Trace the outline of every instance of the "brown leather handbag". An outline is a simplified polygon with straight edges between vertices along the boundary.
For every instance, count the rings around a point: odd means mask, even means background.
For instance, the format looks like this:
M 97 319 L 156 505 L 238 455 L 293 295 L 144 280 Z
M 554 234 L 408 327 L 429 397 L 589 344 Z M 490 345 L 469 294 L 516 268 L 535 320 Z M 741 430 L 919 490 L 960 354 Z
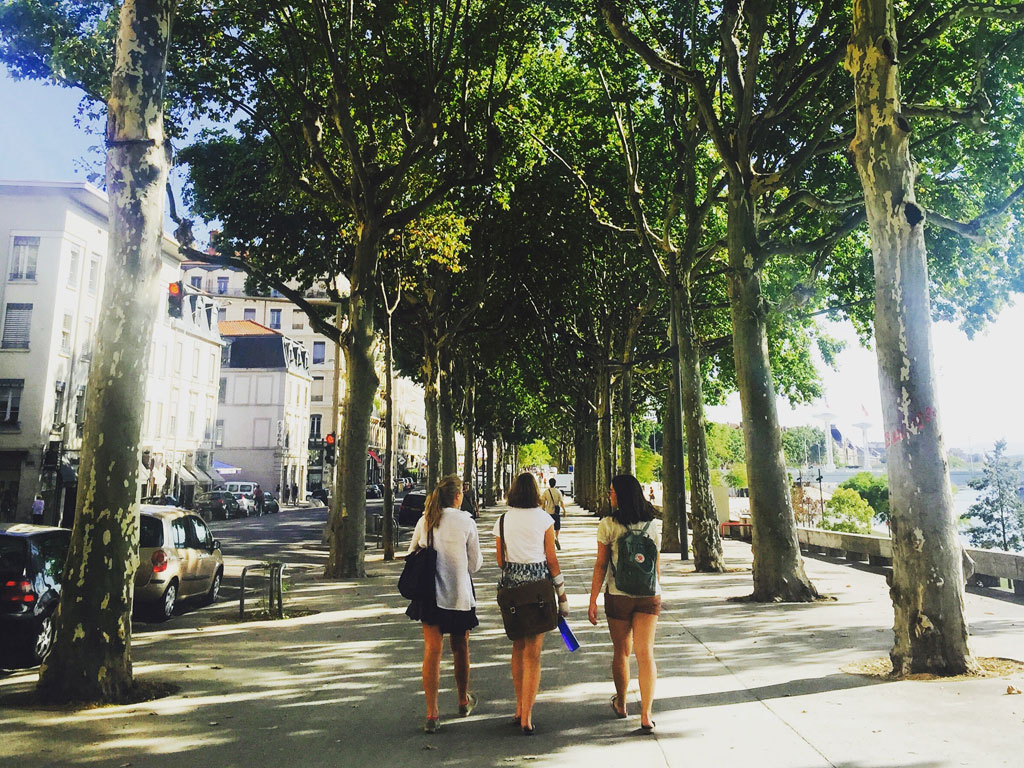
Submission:
M 545 633 L 556 628 L 558 621 L 558 607 L 552 582 L 548 578 L 511 587 L 501 587 L 497 593 L 497 600 L 501 613 L 506 634 L 509 639 L 513 640 Z M 504 513 L 499 520 L 499 534 L 501 541 L 503 562 L 508 562 L 504 530 Z

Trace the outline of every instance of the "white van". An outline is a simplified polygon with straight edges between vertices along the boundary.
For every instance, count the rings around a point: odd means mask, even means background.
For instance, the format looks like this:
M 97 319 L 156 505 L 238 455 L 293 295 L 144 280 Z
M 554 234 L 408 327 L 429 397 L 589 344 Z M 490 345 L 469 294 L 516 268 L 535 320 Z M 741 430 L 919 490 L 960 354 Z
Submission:
M 574 496 L 574 473 L 558 473 L 551 476 L 555 479 L 555 487 L 565 495 Z
M 223 489 L 233 493 L 243 493 L 251 496 L 254 495 L 256 483 L 252 482 L 226 482 Z
M 225 483 L 224 489 L 233 494 L 240 506 L 245 512 L 246 516 L 250 516 L 256 512 L 255 494 L 255 488 L 258 483 L 245 481 L 234 481 Z

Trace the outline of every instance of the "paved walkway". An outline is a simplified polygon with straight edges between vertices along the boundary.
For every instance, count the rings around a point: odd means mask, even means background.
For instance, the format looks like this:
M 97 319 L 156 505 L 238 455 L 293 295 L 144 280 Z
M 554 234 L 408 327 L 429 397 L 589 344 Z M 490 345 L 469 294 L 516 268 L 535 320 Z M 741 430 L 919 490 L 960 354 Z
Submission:
M 135 638 L 136 674 L 142 679 L 173 681 L 182 687 L 179 695 L 138 705 L 81 710 L 25 709 L 15 705 L 18 693 L 31 687 L 33 673 L 0 674 L 0 766 L 217 767 L 312 766 L 588 766 L 713 766 L 717 768 L 944 768 L 948 766 L 1020 766 L 1024 757 L 1024 696 L 1006 694 L 1008 684 L 1024 689 L 1024 676 L 954 682 L 883 682 L 841 673 L 844 663 L 886 655 L 890 641 L 891 609 L 883 577 L 840 563 L 809 559 L 806 566 L 819 589 L 838 601 L 811 605 L 753 605 L 725 601 L 750 592 L 749 546 L 726 542 L 732 574 L 695 576 L 675 560 L 664 563 L 665 604 L 656 647 L 660 671 L 655 736 L 637 735 L 638 718 L 615 720 L 608 707 L 610 646 L 604 626 L 593 628 L 584 619 L 596 522 L 591 516 L 569 516 L 562 534 L 562 561 L 582 650 L 570 655 L 554 632 L 546 643 L 541 693 L 534 714 L 538 735 L 526 739 L 508 724 L 513 708 L 507 644 L 494 603 L 493 513 L 485 513 L 480 525 L 488 563 L 478 579 L 481 625 L 471 636 L 472 684 L 482 703 L 470 719 L 453 719 L 456 704 L 448 656 L 442 675 L 442 732 L 428 737 L 420 731 L 424 709 L 419 677 L 422 646 L 419 626 L 403 617 L 405 604 L 394 589 L 401 564 L 370 562 L 371 577 L 361 582 L 304 581 L 286 595 L 290 605 L 320 612 L 279 622 L 236 623 L 230 616 L 237 606 L 222 604 L 177 617 L 165 628 L 141 624 Z M 968 605 L 977 654 L 1024 657 L 1024 604 L 969 594 Z M 629 707 L 639 711 L 635 681 Z

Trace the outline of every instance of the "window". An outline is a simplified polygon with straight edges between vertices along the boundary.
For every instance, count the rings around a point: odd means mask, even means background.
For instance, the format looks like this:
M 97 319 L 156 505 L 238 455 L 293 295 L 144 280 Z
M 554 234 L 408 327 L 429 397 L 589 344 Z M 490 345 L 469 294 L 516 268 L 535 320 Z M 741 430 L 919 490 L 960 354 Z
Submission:
M 24 384 L 24 379 L 0 379 L 0 425 L 15 426 L 19 423 L 20 399 Z
M 321 432 L 322 416 L 319 414 L 313 414 L 310 418 L 310 424 L 309 437 L 313 439 L 319 439 L 321 436 Z
M 200 378 L 200 352 L 198 348 L 194 348 L 193 353 L 193 377 L 196 381 Z
M 48 536 L 42 540 L 40 551 L 43 572 L 52 580 L 59 580 L 63 572 L 70 541 L 62 536 Z
M 217 277 L 217 294 L 227 294 L 228 290 L 228 277 Z
M 273 329 L 281 329 L 281 317 L 282 309 L 270 309 L 270 320 L 269 327 Z
M 197 395 L 193 392 L 190 396 L 189 408 L 188 431 L 187 436 L 192 437 L 194 433 L 195 429 L 197 405 Z
M 62 424 L 64 420 L 63 416 L 64 408 L 65 382 L 57 381 L 55 384 L 55 393 L 53 417 L 53 425 Z
M 72 246 L 70 250 L 69 269 L 67 283 L 67 287 L 75 290 L 78 286 L 78 274 L 80 269 L 81 255 L 81 249 L 76 246 Z
M 270 296 L 273 298 L 282 298 L 283 294 L 275 288 L 271 288 L 270 292 Z
M 97 294 L 100 280 L 100 258 L 94 254 L 90 261 L 87 288 L 88 294 L 94 296 Z
M 38 237 L 24 237 L 16 236 L 14 240 L 9 277 L 10 281 L 21 280 L 35 280 L 40 240 Z
M 218 447 L 223 446 L 224 440 L 224 420 L 217 420 L 215 430 L 215 445 Z
M 218 403 L 226 403 L 227 381 L 226 377 L 221 377 L 220 379 L 218 393 Z
M 75 404 L 75 423 L 80 426 L 84 424 L 85 400 L 86 389 L 84 385 L 80 385 L 77 390 Z
M 322 402 L 324 398 L 324 377 L 320 376 L 316 376 L 312 378 L 311 393 L 311 400 L 315 402 Z
M 173 368 L 174 372 L 180 374 L 182 367 L 183 346 L 181 342 L 175 342 L 174 347 L 174 351 Z
M 212 351 L 209 356 L 209 380 L 211 384 L 215 381 L 217 370 L 217 366 L 216 353 Z
M 255 308 L 245 308 L 243 311 L 243 319 L 247 321 L 256 321 L 256 312 Z
M 88 359 L 91 357 L 93 330 L 93 323 L 92 319 L 87 319 L 83 321 L 82 330 L 81 357 Z
M 226 321 L 226 308 L 220 307 L 217 312 L 218 322 L 222 322 Z
M 256 380 L 256 384 L 255 403 L 259 405 L 267 405 L 271 404 L 273 395 L 273 378 L 270 376 L 259 376 Z
M 313 364 L 324 363 L 325 361 L 325 350 L 326 342 L 314 342 L 313 347 L 312 360 Z
M 29 335 L 31 323 L 32 304 L 8 303 L 6 309 L 2 339 L 0 346 L 5 349 L 29 349 Z
M 195 549 L 212 550 L 213 539 L 209 530 L 201 520 L 193 516 L 186 517 L 188 532 L 188 546 Z
M 154 548 L 163 546 L 164 541 L 163 536 L 163 525 L 161 521 L 156 518 L 145 515 L 140 515 L 140 539 L 139 544 L 140 548 Z
M 61 330 L 60 351 L 65 354 L 69 354 L 71 347 L 71 340 L 73 328 L 73 315 L 65 312 L 63 319 Z
M 163 437 L 163 403 L 158 401 L 156 408 L 156 419 L 154 427 L 154 437 Z
M 202 276 L 192 276 L 190 279 L 191 286 L 196 289 L 201 290 L 202 288 Z
M 178 549 L 185 549 L 187 541 L 187 533 L 185 525 L 185 521 L 182 517 L 172 521 L 172 546 Z

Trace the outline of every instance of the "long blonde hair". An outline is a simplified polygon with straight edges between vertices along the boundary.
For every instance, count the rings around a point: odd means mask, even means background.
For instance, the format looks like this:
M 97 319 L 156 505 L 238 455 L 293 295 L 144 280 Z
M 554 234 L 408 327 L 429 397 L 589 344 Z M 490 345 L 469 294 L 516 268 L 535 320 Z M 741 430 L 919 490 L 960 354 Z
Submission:
M 462 482 L 459 477 L 452 475 L 442 479 L 428 497 L 426 501 L 424 514 L 426 519 L 425 524 L 428 531 L 437 527 L 440 521 L 442 510 L 447 507 L 452 507 L 458 495 L 462 490 Z

